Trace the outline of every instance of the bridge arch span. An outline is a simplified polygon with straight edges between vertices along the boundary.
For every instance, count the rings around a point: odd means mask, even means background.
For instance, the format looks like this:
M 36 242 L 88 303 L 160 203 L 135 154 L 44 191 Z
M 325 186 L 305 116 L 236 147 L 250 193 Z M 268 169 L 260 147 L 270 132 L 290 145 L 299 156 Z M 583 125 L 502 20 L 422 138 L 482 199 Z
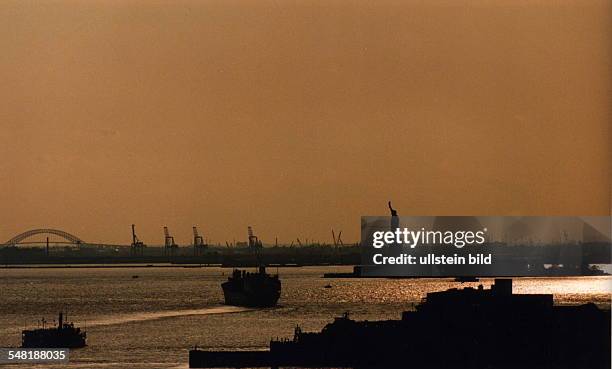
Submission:
M 76 236 L 64 231 L 55 229 L 32 229 L 17 235 L 12 238 L 5 243 L 5 245 L 15 245 L 19 243 L 25 239 L 38 234 L 53 234 L 58 236 L 72 243 L 79 244 L 85 243 L 81 239 Z

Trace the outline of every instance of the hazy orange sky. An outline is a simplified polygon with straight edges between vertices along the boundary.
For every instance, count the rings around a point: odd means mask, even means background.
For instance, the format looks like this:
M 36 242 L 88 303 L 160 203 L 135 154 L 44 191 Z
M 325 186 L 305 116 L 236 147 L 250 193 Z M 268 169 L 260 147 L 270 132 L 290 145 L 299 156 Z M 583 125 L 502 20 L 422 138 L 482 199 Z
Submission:
M 612 65 L 612 1 L 165 1 L 108 1 L 0 1 L 0 126 L 0 243 L 29 228 L 52 227 L 69 231 L 89 242 L 130 242 L 130 223 L 136 223 L 141 237 L 148 244 L 163 243 L 162 225 L 168 225 L 179 243 L 188 243 L 194 223 L 214 242 L 246 238 L 246 226 L 251 224 L 265 242 L 290 242 L 297 237 L 331 242 L 330 228 L 343 231 L 345 241 L 358 239 L 360 215 L 387 215 L 386 200 L 391 199 L 401 215 L 610 215 Z

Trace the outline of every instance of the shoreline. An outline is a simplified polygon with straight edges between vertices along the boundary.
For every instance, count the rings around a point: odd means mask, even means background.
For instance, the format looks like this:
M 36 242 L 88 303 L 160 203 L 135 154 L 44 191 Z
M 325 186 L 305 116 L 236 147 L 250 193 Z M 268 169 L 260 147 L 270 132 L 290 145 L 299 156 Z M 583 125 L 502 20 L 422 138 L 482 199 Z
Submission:
M 231 269 L 236 268 L 254 268 L 254 266 L 225 266 L 221 264 L 177 264 L 164 263 L 160 264 L 34 264 L 30 265 L 26 264 L 4 265 L 0 265 L 0 269 L 59 269 L 66 268 L 70 269 L 87 268 L 206 268 L 210 267 Z M 268 268 L 290 268 L 313 267 L 352 267 L 348 265 L 307 265 L 287 264 L 279 265 L 271 264 L 266 266 Z

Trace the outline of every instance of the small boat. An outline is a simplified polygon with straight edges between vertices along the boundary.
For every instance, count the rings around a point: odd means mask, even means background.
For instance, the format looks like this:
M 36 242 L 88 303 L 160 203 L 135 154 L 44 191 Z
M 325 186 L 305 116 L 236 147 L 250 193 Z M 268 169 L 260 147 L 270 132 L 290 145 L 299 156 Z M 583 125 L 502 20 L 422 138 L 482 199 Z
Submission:
M 324 288 L 328 289 L 333 287 L 329 284 L 325 285 Z
M 45 319 L 42 320 L 42 328 L 22 331 L 22 348 L 78 348 L 86 346 L 86 333 L 72 323 L 64 322 L 62 312 L 59 312 L 58 325 L 55 327 L 45 327 Z

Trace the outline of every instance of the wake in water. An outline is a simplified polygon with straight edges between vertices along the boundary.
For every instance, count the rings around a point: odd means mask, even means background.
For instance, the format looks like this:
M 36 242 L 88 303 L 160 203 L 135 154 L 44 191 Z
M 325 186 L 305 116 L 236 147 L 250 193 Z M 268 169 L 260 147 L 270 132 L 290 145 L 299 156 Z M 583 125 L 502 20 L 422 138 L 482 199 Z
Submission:
M 175 317 L 185 316 L 200 315 L 223 314 L 245 312 L 251 311 L 254 309 L 232 306 L 215 306 L 199 309 L 165 311 L 141 313 L 135 313 L 109 317 L 86 322 L 87 327 L 114 325 L 135 322 L 152 320 Z
M 201 315 L 224 314 L 246 312 L 251 311 L 254 309 L 232 306 L 219 305 L 200 309 L 174 310 L 168 311 L 148 312 L 140 313 L 124 314 L 91 320 L 77 321 L 77 325 L 85 329 L 89 327 L 113 325 L 117 325 L 134 322 L 145 321 L 167 318 L 186 316 Z M 39 327 L 27 325 L 22 327 L 13 326 L 4 329 L 0 329 L 0 334 L 14 334 L 22 329 L 33 329 Z M 55 324 L 54 320 L 51 324 Z

